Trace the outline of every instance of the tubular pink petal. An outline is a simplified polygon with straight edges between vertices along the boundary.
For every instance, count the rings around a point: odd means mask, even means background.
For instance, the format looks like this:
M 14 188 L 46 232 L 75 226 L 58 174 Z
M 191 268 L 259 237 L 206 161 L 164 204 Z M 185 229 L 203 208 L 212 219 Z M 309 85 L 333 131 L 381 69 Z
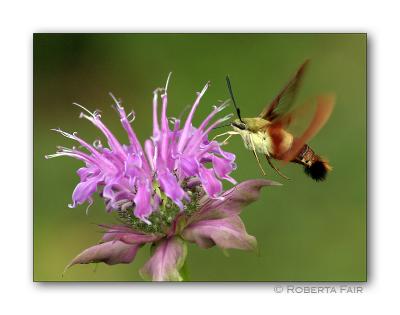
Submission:
M 145 147 L 146 155 L 152 169 L 154 170 L 155 168 L 155 163 L 154 158 L 155 160 L 154 152 L 154 148 L 153 144 L 151 140 L 146 140 L 145 143 Z
M 71 150 L 67 151 L 63 150 L 54 154 L 44 156 L 46 157 L 44 158 L 48 159 L 63 156 L 67 156 L 75 158 L 85 162 L 86 163 L 91 163 L 99 166 L 100 168 L 100 164 L 95 159 L 91 157 L 86 154 L 76 150 Z
M 212 155 L 212 160 L 213 166 L 215 173 L 219 178 L 224 179 L 231 181 L 233 179 L 228 176 L 234 170 L 235 166 L 235 164 L 228 160 Z M 232 183 L 236 184 L 236 180 Z
M 158 119 L 158 93 L 159 89 L 156 89 L 153 93 L 153 138 L 157 140 L 159 140 L 158 139 L 160 135 L 160 131 Z
M 125 156 L 125 153 L 120 143 L 119 142 L 109 130 L 102 122 L 98 116 L 94 115 L 90 117 L 84 114 L 82 114 L 79 116 L 87 119 L 93 123 L 105 136 L 111 149 L 119 154 L 123 157 Z
M 178 152 L 182 152 L 187 142 L 189 135 L 189 130 L 191 129 L 192 121 L 195 112 L 197 107 L 199 104 L 202 97 L 208 88 L 209 84 L 209 81 L 198 95 L 186 120 L 178 146 Z
M 89 177 L 98 175 L 101 171 L 97 166 L 91 165 L 87 167 L 82 167 L 77 170 L 77 173 L 80 178 L 81 181 L 84 181 Z
M 184 176 L 189 177 L 195 176 L 198 172 L 199 166 L 197 161 L 193 158 L 182 156 L 179 161 L 180 161 L 181 172 L 182 171 L 184 175 Z
M 222 156 L 224 158 L 232 162 L 235 160 L 236 156 L 232 153 L 224 151 L 222 149 L 218 142 L 214 141 L 212 141 L 204 144 L 200 144 L 201 152 L 199 155 L 199 158 L 205 156 L 203 155 L 209 154 L 213 155 L 214 154 L 218 154 Z
M 161 137 L 161 149 L 160 147 L 161 152 L 161 156 L 164 161 L 166 161 L 168 157 L 168 152 L 170 133 L 166 111 L 167 111 L 167 96 L 166 92 L 164 93 L 162 97 L 162 101 L 163 101 L 162 105 L 161 126 L 161 132 L 162 130 Z
M 222 123 L 232 118 L 233 116 L 233 114 L 229 114 L 224 117 L 219 119 L 208 127 L 203 133 L 203 135 L 207 135 L 210 131 Z
M 144 173 L 142 167 L 144 163 L 143 164 L 143 160 L 141 157 L 138 153 L 134 154 L 128 154 L 127 158 L 124 164 L 125 175 L 129 177 L 135 177 L 140 175 Z
M 80 182 L 76 187 L 72 195 L 73 203 L 71 207 L 76 207 L 76 205 L 82 204 L 89 199 L 90 199 L 93 194 L 96 190 L 99 183 L 103 181 L 103 176 L 104 175 L 100 174 L 99 175 L 88 178 L 84 182 Z
M 212 198 L 217 198 L 222 191 L 222 183 L 214 176 L 214 172 L 212 169 L 208 169 L 202 166 L 200 167 L 199 168 L 199 177 L 201 181 L 202 185 L 208 196 Z
M 123 127 L 127 133 L 129 141 L 134 148 L 137 153 L 139 153 L 143 154 L 143 149 L 135 133 L 132 128 L 125 111 L 118 100 L 110 93 L 110 94 L 113 99 L 115 103 L 120 116 L 120 120 Z M 149 166 L 146 160 L 144 160 L 144 167 L 148 170 L 149 170 Z
M 77 136 L 76 137 L 76 133 L 70 134 L 61 130 L 62 129 L 51 129 L 67 137 L 76 141 L 89 151 L 95 158 L 97 161 L 101 161 L 102 164 L 106 164 L 108 168 L 114 168 L 113 164 L 111 163 L 106 159 L 104 159 L 102 155 L 93 147 L 88 143 L 82 139 Z
M 149 183 L 147 180 L 140 180 L 138 186 L 136 194 L 134 199 L 135 207 L 134 212 L 135 216 L 141 219 L 145 219 L 150 215 L 152 211 L 151 202 L 151 191 Z
M 183 210 L 183 205 L 181 201 L 185 196 L 186 194 L 177 181 L 176 177 L 168 171 L 163 171 L 158 174 L 158 178 L 160 185 L 160 186 L 166 195 L 177 204 L 180 209 Z
M 196 139 L 193 142 L 189 143 L 187 147 L 186 146 L 185 151 L 189 154 L 193 153 L 197 148 L 206 138 L 209 132 L 217 126 L 223 122 L 231 118 L 233 114 L 231 114 L 219 119 L 208 127 L 205 131 L 201 132 L 198 130 L 196 131 L 196 135 L 192 138 Z
M 227 107 L 228 103 L 229 105 L 228 101 L 226 101 L 219 106 L 214 108 L 214 109 L 201 124 L 198 129 L 201 131 L 205 131 L 204 130 L 208 124 L 216 114 L 220 112 Z
M 168 169 L 177 169 L 177 167 L 176 163 L 178 160 L 178 155 L 176 141 L 179 135 L 180 130 L 179 132 L 180 121 L 178 119 L 174 121 L 174 128 L 170 137 L 171 146 L 170 146 L 168 154 L 169 156 L 167 164 Z
M 123 107 L 118 103 L 116 103 L 117 105 L 117 109 L 119 113 L 120 117 L 120 120 L 123 127 L 127 133 L 129 141 L 133 145 L 136 150 L 136 152 L 143 152 L 143 150 L 139 141 L 134 131 L 133 130 L 131 125 L 128 119 L 125 111 Z
M 129 187 L 128 184 L 122 176 L 119 177 L 106 178 L 103 189 L 102 193 L 102 197 L 110 201 L 110 206 L 117 207 L 116 205 L 121 202 L 121 200 L 129 201 L 133 204 L 133 200 L 135 195 Z

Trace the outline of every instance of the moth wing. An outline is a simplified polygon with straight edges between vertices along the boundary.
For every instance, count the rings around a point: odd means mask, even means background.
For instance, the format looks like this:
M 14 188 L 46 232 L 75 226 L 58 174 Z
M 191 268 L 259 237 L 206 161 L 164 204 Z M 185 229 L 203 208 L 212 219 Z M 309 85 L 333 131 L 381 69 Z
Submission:
M 309 102 L 282 116 L 265 125 L 262 129 L 268 133 L 272 140 L 273 152 L 275 152 L 275 158 L 287 162 L 293 160 L 301 150 L 304 144 L 317 134 L 327 121 L 332 113 L 335 102 L 335 95 L 323 95 L 317 97 L 316 102 Z M 294 137 L 293 142 L 289 150 L 283 153 L 280 148 L 282 143 L 286 139 L 282 136 L 284 131 L 289 131 Z M 314 113 L 311 119 L 305 119 L 309 122 L 304 132 L 304 115 L 309 117 Z M 293 129 L 298 129 L 303 125 L 302 131 L 293 131 Z M 297 137 L 295 136 L 301 133 L 301 136 Z
M 303 146 L 305 144 L 318 133 L 328 120 L 333 110 L 335 103 L 335 95 L 331 94 L 329 95 L 322 95 L 317 98 L 317 106 L 313 117 L 309 125 L 306 130 L 302 133 L 300 137 L 295 137 L 292 144 L 291 148 L 286 152 L 284 154 L 282 158 L 285 162 L 289 162 L 296 158 Z M 284 123 L 289 122 L 294 117 L 288 117 Z
M 283 115 L 289 111 L 293 104 L 297 95 L 303 77 L 308 64 L 310 60 L 306 60 L 300 67 L 297 71 L 293 77 L 288 83 L 274 99 L 270 104 L 263 109 L 259 116 L 260 117 L 269 121 L 272 121 Z

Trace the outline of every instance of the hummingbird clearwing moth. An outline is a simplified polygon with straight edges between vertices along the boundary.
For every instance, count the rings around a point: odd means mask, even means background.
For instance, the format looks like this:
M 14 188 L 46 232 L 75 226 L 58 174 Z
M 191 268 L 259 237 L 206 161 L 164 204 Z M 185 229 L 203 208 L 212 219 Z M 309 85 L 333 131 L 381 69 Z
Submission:
M 216 136 L 229 135 L 224 141 L 225 143 L 232 135 L 240 135 L 246 148 L 252 151 L 263 174 L 265 174 L 258 157 L 257 153 L 263 154 L 266 158 L 269 164 L 278 174 L 287 179 L 272 162 L 272 159 L 287 162 L 303 165 L 305 173 L 316 181 L 323 181 L 326 177 L 327 173 L 332 169 L 327 160 L 316 154 L 307 143 L 324 125 L 332 112 L 335 102 L 335 96 L 331 94 L 316 97 L 317 105 L 313 118 L 307 128 L 299 135 L 295 135 L 288 131 L 288 128 L 306 107 L 299 107 L 293 110 L 293 106 L 303 77 L 309 62 L 307 59 L 299 68 L 293 77 L 273 100 L 273 101 L 262 110 L 258 117 L 252 118 L 242 118 L 239 108 L 234 97 L 229 77 L 226 78 L 230 95 L 238 117 L 230 124 L 233 130 Z

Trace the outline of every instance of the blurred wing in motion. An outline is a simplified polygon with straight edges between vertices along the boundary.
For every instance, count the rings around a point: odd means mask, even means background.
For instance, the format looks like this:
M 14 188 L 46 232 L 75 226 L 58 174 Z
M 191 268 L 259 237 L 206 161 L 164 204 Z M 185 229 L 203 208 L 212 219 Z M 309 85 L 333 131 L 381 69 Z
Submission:
M 317 97 L 317 107 L 314 115 L 307 129 L 303 133 L 300 137 L 294 139 L 291 147 L 288 151 L 284 153 L 281 159 L 287 162 L 294 160 L 299 153 L 303 146 L 305 144 L 314 136 L 318 133 L 318 132 L 325 124 L 329 118 L 333 110 L 335 102 L 335 96 L 331 94 L 332 95 L 324 95 Z M 278 122 L 281 126 L 286 125 L 291 122 L 293 118 L 293 114 L 289 114 L 285 117 L 283 117 L 282 121 Z
M 269 121 L 272 121 L 280 117 L 289 111 L 293 104 L 300 86 L 301 84 L 302 78 L 309 62 L 307 59 L 299 68 L 294 76 L 289 82 L 283 89 L 268 106 L 266 106 L 259 116 L 260 117 Z

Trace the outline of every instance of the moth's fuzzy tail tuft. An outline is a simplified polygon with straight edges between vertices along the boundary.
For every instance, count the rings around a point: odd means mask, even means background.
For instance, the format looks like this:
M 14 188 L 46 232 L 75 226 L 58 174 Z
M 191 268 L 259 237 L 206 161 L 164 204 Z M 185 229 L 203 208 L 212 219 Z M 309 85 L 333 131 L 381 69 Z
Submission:
M 328 171 L 332 171 L 332 167 L 329 165 L 328 161 L 319 158 L 310 166 L 305 166 L 304 170 L 306 174 L 316 181 L 324 181 L 326 178 Z

